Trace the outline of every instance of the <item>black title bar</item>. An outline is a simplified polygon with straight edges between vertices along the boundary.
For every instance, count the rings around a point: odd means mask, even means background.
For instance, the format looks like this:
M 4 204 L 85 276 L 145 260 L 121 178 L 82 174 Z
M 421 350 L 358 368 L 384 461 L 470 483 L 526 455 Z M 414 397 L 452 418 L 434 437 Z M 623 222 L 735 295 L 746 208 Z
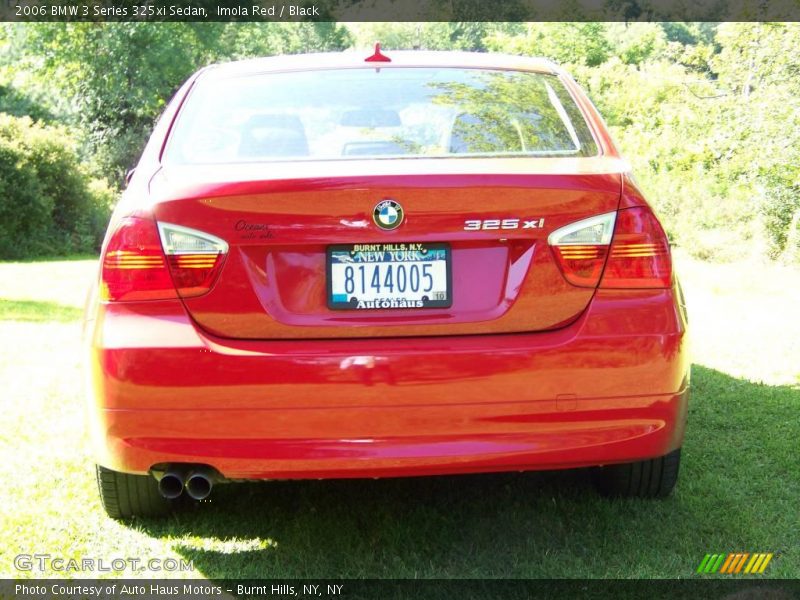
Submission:
M 712 22 L 733 21 L 800 21 L 800 0 L 692 0 L 688 2 L 669 0 L 494 0 L 300 0 L 292 1 L 252 0 L 248 1 L 202 0 L 0 0 L 0 21 L 57 22 L 119 22 L 142 21 L 148 22 L 311 21 L 459 21 L 463 22 L 496 21 L 698 21 Z

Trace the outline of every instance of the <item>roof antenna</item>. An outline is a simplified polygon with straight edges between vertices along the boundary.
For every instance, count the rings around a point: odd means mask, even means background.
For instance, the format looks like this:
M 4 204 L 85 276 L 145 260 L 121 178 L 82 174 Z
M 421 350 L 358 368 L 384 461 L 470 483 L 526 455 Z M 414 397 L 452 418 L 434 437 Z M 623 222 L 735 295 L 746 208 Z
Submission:
M 374 54 L 366 58 L 364 62 L 391 62 L 390 58 L 381 53 L 381 47 L 379 41 L 375 45 L 375 49 Z

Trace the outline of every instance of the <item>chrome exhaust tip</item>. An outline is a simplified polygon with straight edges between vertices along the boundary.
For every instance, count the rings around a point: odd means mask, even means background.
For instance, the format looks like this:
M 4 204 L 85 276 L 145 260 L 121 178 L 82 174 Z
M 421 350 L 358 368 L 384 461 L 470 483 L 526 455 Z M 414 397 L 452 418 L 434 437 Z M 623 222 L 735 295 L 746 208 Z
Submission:
M 185 486 L 186 492 L 192 499 L 200 501 L 206 499 L 211 493 L 213 486 L 213 478 L 209 473 L 202 471 L 193 471 L 186 479 Z
M 176 499 L 183 493 L 184 487 L 184 480 L 181 473 L 173 471 L 166 472 L 158 482 L 158 491 L 165 499 Z

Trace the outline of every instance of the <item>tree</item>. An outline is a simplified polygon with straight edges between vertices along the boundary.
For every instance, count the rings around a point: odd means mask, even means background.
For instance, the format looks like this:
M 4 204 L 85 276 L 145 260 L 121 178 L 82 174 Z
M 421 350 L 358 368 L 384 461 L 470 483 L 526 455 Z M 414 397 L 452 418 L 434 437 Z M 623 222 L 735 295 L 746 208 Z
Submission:
M 50 23 L 28 24 L 14 32 L 21 44 L 21 68 L 36 68 L 40 86 L 59 90 L 59 96 L 69 98 L 69 105 L 61 111 L 68 122 L 74 123 L 84 132 L 88 154 L 93 158 L 97 170 L 119 186 L 126 171 L 134 165 L 155 120 L 169 99 L 188 76 L 199 68 L 213 62 L 257 55 L 303 52 L 313 49 L 342 49 L 350 43 L 347 30 L 333 23 L 209 23 Z
M 501 30 L 488 37 L 486 43 L 489 50 L 550 58 L 558 63 L 569 65 L 597 66 L 607 60 L 611 48 L 606 33 L 606 25 L 602 23 L 575 23 L 554 22 L 550 23 L 526 23 L 522 32 L 511 30 Z

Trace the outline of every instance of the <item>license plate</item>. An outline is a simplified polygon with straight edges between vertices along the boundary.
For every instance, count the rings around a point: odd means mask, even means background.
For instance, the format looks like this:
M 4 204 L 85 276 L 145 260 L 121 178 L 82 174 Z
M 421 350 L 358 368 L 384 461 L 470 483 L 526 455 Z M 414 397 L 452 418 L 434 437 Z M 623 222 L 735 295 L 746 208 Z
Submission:
M 327 250 L 327 287 L 328 305 L 329 309 L 346 310 L 433 308 L 449 307 L 452 303 L 451 266 L 450 245 L 443 243 L 374 243 L 329 246 Z

